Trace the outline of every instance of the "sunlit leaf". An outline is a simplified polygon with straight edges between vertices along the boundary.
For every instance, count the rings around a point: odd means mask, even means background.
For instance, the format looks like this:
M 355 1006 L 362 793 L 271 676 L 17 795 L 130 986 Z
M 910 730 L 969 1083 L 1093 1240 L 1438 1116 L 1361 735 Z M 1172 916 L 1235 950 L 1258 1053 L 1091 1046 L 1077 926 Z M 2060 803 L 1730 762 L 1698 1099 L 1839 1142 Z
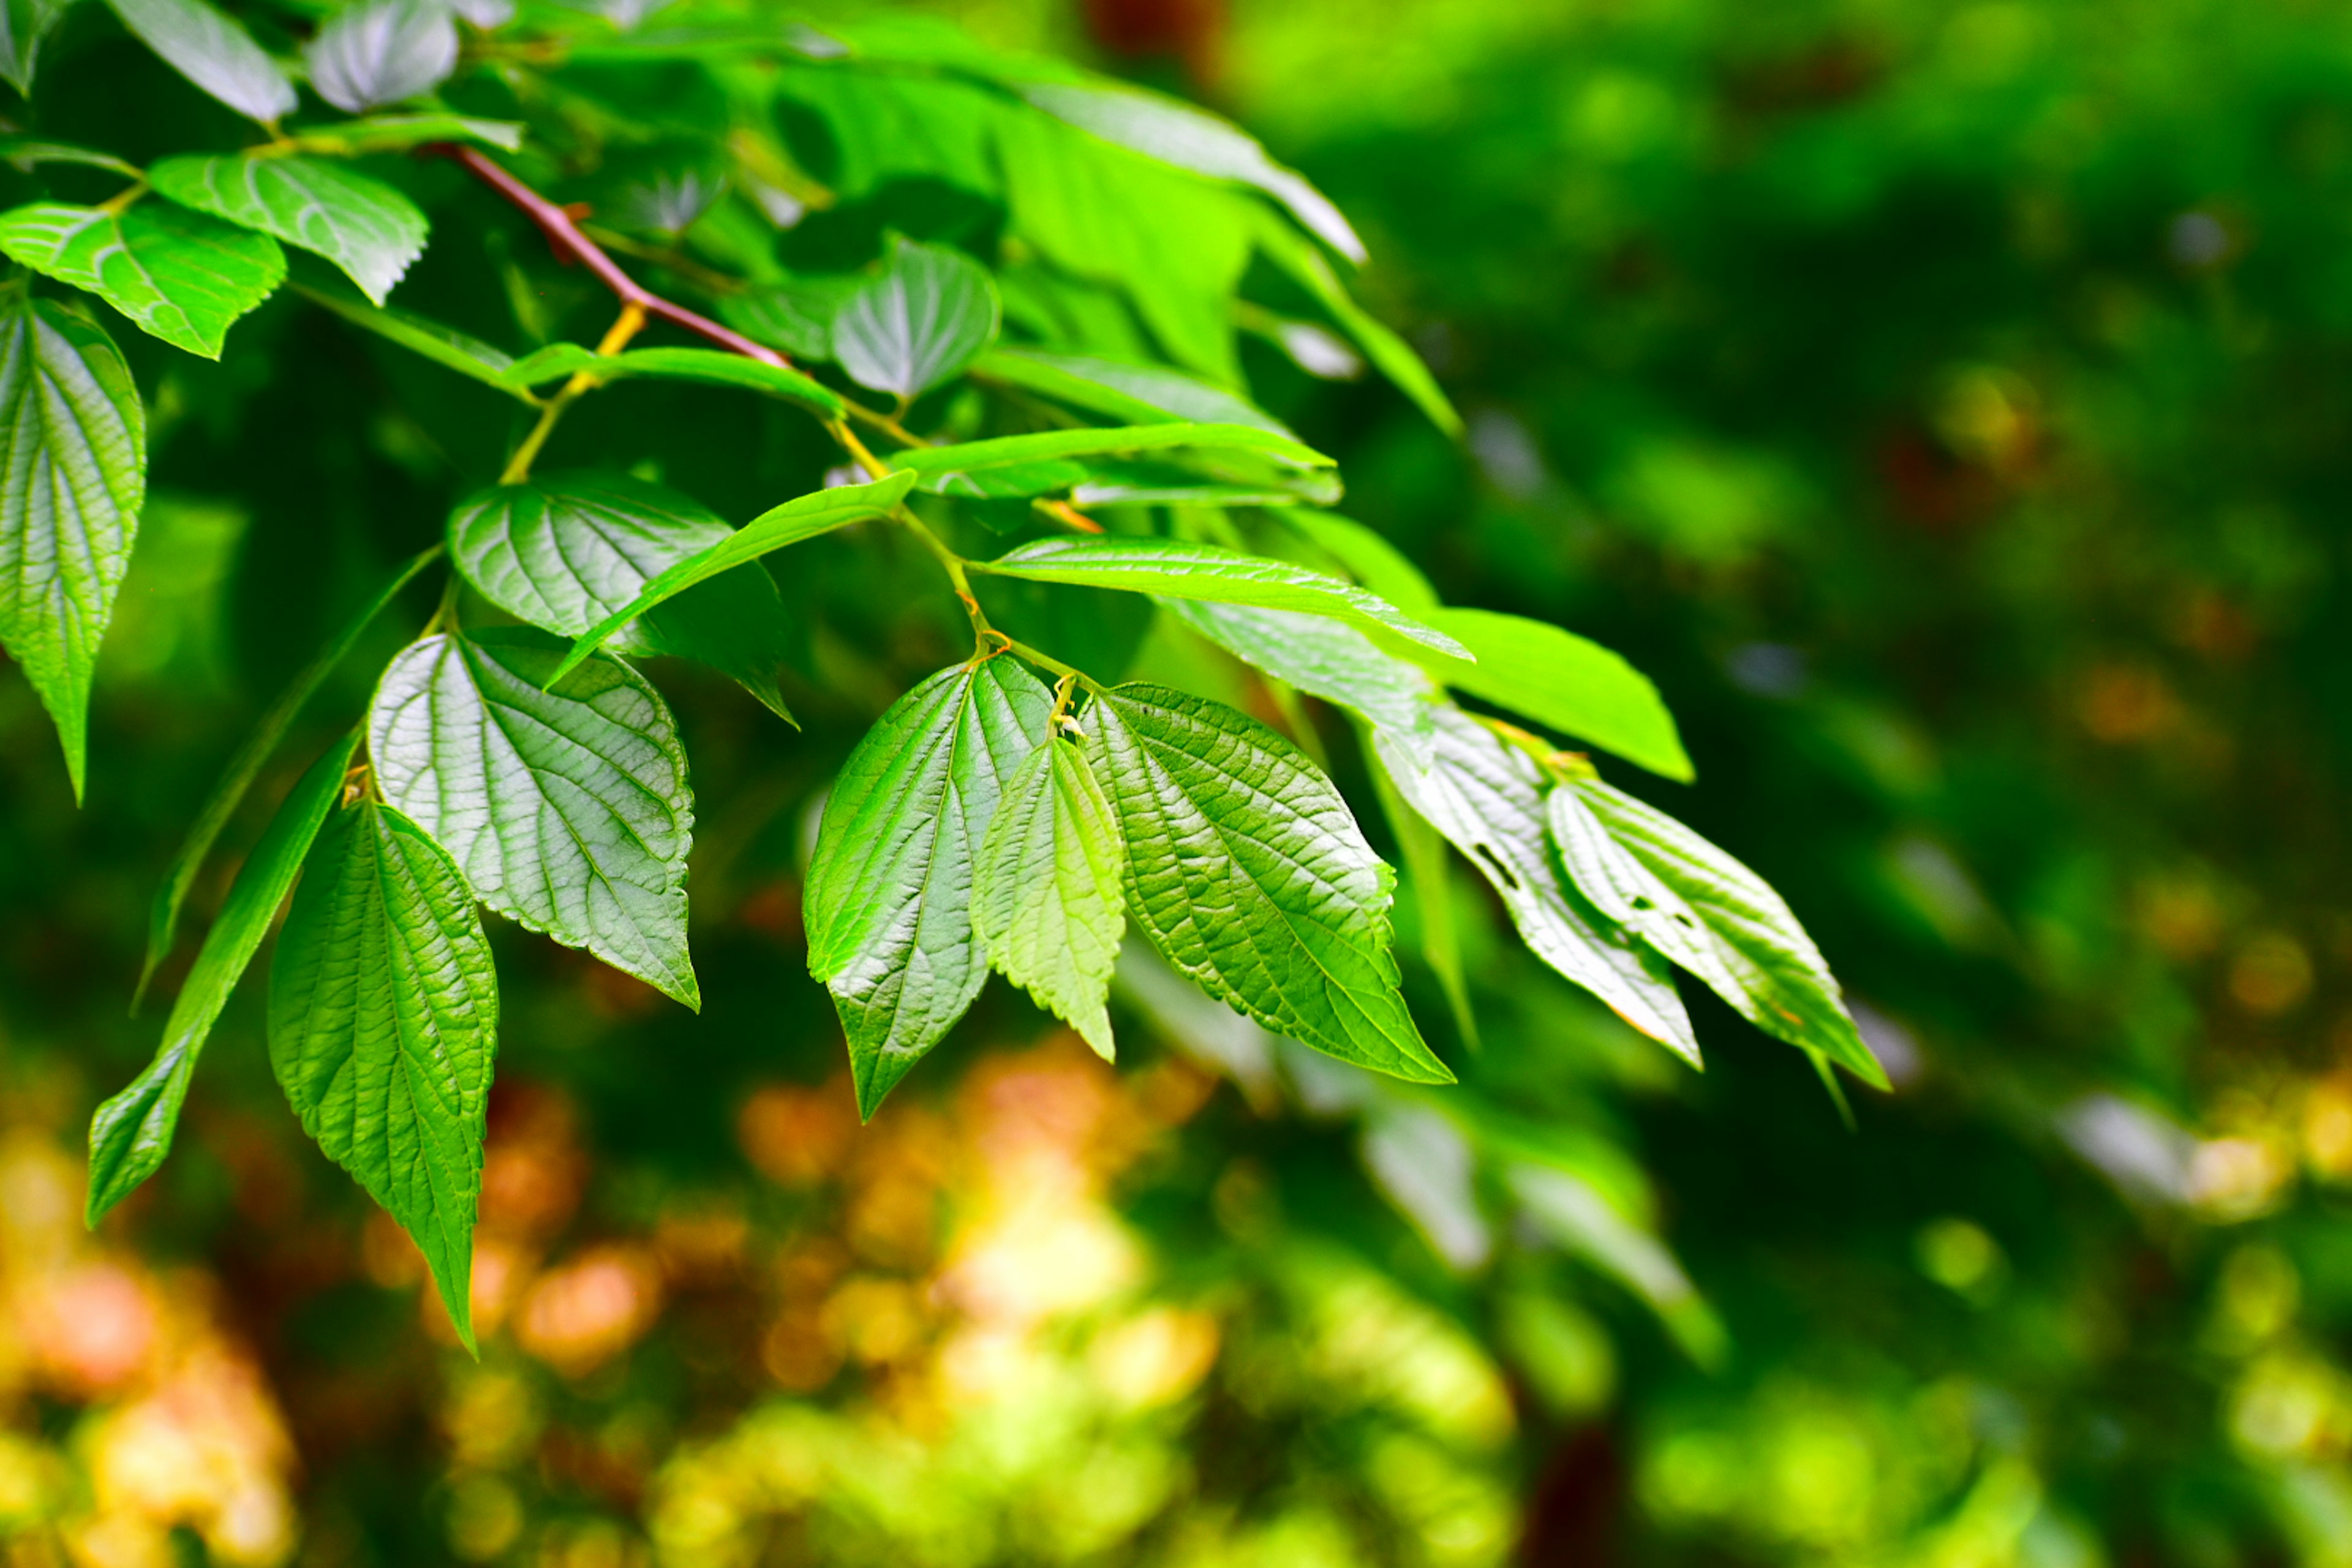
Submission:
M 323 256 L 347 274 L 377 306 L 425 248 L 428 226 L 423 213 L 402 192 L 365 175 L 320 158 L 247 154 L 176 156 L 155 164 L 148 176 L 158 191 L 173 201 Z
M 313 88 L 332 105 L 354 114 L 425 94 L 448 76 L 457 63 L 458 38 L 447 7 L 438 0 L 363 0 L 334 14 L 303 51 Z
M 1126 858 L 1118 818 L 1081 749 L 1057 737 L 1037 745 L 1008 779 L 974 863 L 971 889 L 972 923 L 993 967 L 1071 1026 L 1107 1061 L 1116 1055 L 1106 1004 L 1124 924 L 1122 877 Z
M 257 45 L 242 25 L 204 0 L 108 0 L 126 27 L 167 63 L 210 95 L 253 120 L 269 125 L 297 106 L 297 93 L 283 69 Z
M 273 292 L 285 275 L 285 258 L 275 239 L 175 205 L 148 199 L 118 213 L 100 208 L 37 202 L 0 215 L 0 251 L 30 268 L 96 294 L 148 332 L 191 353 L 217 360 L 227 327 Z

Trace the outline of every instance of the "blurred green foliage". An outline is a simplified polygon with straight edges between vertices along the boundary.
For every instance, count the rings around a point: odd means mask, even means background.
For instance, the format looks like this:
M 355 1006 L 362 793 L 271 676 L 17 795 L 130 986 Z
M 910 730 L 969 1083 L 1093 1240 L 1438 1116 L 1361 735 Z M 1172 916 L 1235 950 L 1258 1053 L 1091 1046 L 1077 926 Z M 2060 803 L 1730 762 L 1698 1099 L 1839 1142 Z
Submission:
M 497 414 L 422 428 L 390 391 L 412 371 L 281 300 L 246 324 L 270 359 L 135 362 L 155 406 L 155 507 L 100 675 L 89 813 L 76 816 L 23 683 L 0 683 L 0 1528 L 14 1563 L 976 1563 L 2342 1565 L 2352 1562 L 2352 1006 L 2345 847 L 2344 390 L 2352 339 L 2352 30 L 2302 4 L 1386 5 L 1239 5 L 1222 37 L 1130 66 L 1228 109 L 1333 195 L 1368 238 L 1361 292 L 1418 346 L 1469 421 L 1456 446 L 1377 379 L 1317 380 L 1265 332 L 1241 341 L 1257 398 L 1344 464 L 1350 510 L 1424 563 L 1448 599 L 1551 618 L 1626 652 L 1668 695 L 1701 777 L 1688 791 L 1619 773 L 1783 889 L 1860 1002 L 1896 1091 L 1860 1097 L 1849 1135 L 1803 1064 L 1696 995 L 1710 1069 L 1693 1076 L 1545 972 L 1465 879 L 1457 899 L 1481 1042 L 1458 1090 L 1402 1092 L 1270 1047 L 1136 970 L 1120 1005 L 1161 1037 L 1111 1074 L 1002 994 L 860 1133 L 822 989 L 803 980 L 797 898 L 814 793 L 906 675 L 940 662 L 956 628 L 909 611 L 923 562 L 822 543 L 782 583 L 811 639 L 793 737 L 712 681 L 677 693 L 705 799 L 693 883 L 706 1011 L 691 1020 L 565 952 L 499 936 L 508 1014 L 484 1208 L 480 1366 L 436 1336 L 414 1256 L 287 1124 L 262 1059 L 257 997 L 231 1007 L 173 1163 L 100 1243 L 80 1240 L 75 1141 L 89 1104 L 146 1058 L 153 1024 L 122 1017 L 152 884 L 233 733 L 446 509 L 445 451 L 497 446 Z M 733 516 L 821 449 L 783 416 L 688 388 L 575 415 L 583 447 L 658 420 L 676 469 Z M 452 203 L 431 268 L 487 254 L 554 325 L 604 309 L 584 286 Z M 1002 5 L 966 17 L 1001 42 L 1086 48 L 1072 16 Z M 59 59 L 76 91 L 127 100 L 133 58 L 116 39 Z M 1339 776 L 1369 801 L 1344 726 L 1320 714 Z M 1422 1016 L 1444 1016 L 1435 975 L 1407 971 Z M 1065 637 L 1133 637 L 1081 610 Z

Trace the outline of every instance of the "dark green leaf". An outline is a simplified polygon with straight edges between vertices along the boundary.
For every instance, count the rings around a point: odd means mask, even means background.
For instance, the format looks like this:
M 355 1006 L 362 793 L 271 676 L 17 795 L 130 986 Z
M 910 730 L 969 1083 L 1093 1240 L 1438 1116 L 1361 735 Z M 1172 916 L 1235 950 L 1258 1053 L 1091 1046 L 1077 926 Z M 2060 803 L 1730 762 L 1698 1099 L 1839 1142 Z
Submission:
M 1009 774 L 1047 738 L 1052 697 L 1015 659 L 1001 657 L 940 671 L 902 697 L 868 732 L 846 762 L 828 798 L 804 889 L 810 970 L 832 992 L 845 1031 L 861 1113 L 870 1117 L 884 1097 L 961 1017 L 985 982 L 988 959 L 971 925 L 973 864 Z
M 583 948 L 689 1006 L 699 1007 L 699 992 L 688 951 L 686 874 L 693 816 L 686 758 L 666 704 L 642 677 L 614 658 L 599 658 L 556 679 L 562 643 L 527 627 L 460 637 L 433 636 L 410 646 L 385 670 L 369 715 L 370 751 L 380 791 L 451 853 L 477 894 L 495 910 L 567 945 Z
M 1528 947 L 1561 974 L 1597 995 L 1628 1023 L 1698 1065 L 1699 1051 L 1685 1012 L 1662 963 L 1599 925 L 1567 889 L 1549 840 L 1542 795 L 1544 779 L 1535 761 L 1449 703 L 1434 708 L 1433 756 L 1424 766 L 1393 735 L 1375 733 L 1377 756 L 1405 801 L 1462 852 L 1497 890 Z
M 438 0 L 363 0 L 335 14 L 303 50 L 311 83 L 321 98 L 347 112 L 357 113 L 415 97 L 431 89 L 450 74 L 457 63 L 458 38 L 448 11 Z
M 1390 921 L 1393 876 L 1370 848 L 1339 794 L 1307 757 L 1269 728 L 1225 706 L 1162 687 L 1133 684 L 1103 693 L 1082 715 L 1089 753 L 1119 814 L 1129 855 L 1128 909 L 1172 964 L 1267 1028 L 1335 1057 L 1414 1082 L 1450 1082 L 1452 1075 L 1423 1042 L 1399 993 Z
M 502 351 L 455 329 L 404 310 L 376 307 L 331 289 L 298 282 L 291 285 L 294 291 L 360 327 L 458 373 L 523 401 L 530 401 L 529 392 L 508 379 L 505 373 L 516 363 Z
M 0 642 L 21 667 L 56 724 L 77 801 L 83 794 L 89 699 L 93 667 L 130 560 L 144 495 L 145 421 L 136 387 L 118 351 L 101 330 L 47 301 L 33 300 L 21 286 L 0 297 Z
M 1825 1055 L 1875 1088 L 1888 1087 L 1884 1070 L 1856 1029 L 1825 961 L 1782 900 L 1752 871 L 1674 819 L 1596 779 L 1579 779 L 1554 791 L 1552 823 L 1563 847 L 1579 846 L 1570 868 L 1591 867 L 1587 896 L 1633 908 L 1643 934 L 1704 980 L 1745 1017 L 1780 1039 Z M 1591 828 L 1603 828 L 1620 855 L 1596 854 Z
M 1124 925 L 1122 880 L 1126 859 L 1118 818 L 1079 746 L 1056 738 L 1045 741 L 1008 778 L 973 867 L 971 893 L 973 927 L 993 967 L 1075 1028 L 1105 1061 L 1116 1055 L 1106 1002 Z
M 244 154 L 176 156 L 155 164 L 148 175 L 157 191 L 172 200 L 315 253 L 336 264 L 377 306 L 425 248 L 428 226 L 424 215 L 401 191 L 321 158 Z
M 1048 397 L 1132 426 L 1172 419 L 1195 423 L 1247 426 L 1291 437 L 1288 428 L 1242 398 L 1205 380 L 1163 367 L 1082 355 L 1048 353 L 1035 349 L 999 347 L 982 357 L 972 368 L 975 376 Z
M 992 342 L 998 331 L 1001 312 L 995 289 L 986 269 L 958 250 L 897 239 L 882 275 L 863 284 L 841 301 L 830 329 L 833 356 L 859 384 L 909 399 L 957 374 Z
M 89 1133 L 86 1223 L 91 1227 L 160 1166 L 170 1152 L 178 1118 L 199 1056 L 211 1029 L 264 937 L 336 799 L 358 742 L 355 731 L 318 759 L 289 793 L 273 821 L 244 864 L 184 982 L 164 1027 L 163 1042 L 148 1069 L 96 1110 Z
M 297 106 L 296 91 L 280 67 L 257 45 L 240 24 L 204 0 L 108 0 L 127 28 L 167 63 L 210 95 L 253 120 L 268 126 Z
M 546 630 L 574 637 L 630 603 L 661 573 L 735 535 L 731 527 L 688 498 L 645 481 L 617 475 L 572 475 L 494 488 L 464 500 L 450 515 L 447 532 L 453 558 L 472 584 L 498 606 Z M 788 630 L 773 579 L 758 564 L 746 564 L 698 584 L 614 635 L 623 651 L 669 653 L 696 658 L 735 679 L 771 710 L 790 720 L 775 679 L 788 646 Z
M 306 1131 L 416 1240 L 462 1342 L 473 1350 L 469 1292 L 472 1237 L 481 1183 L 485 1119 L 496 1048 L 499 1006 L 492 959 L 465 880 L 445 852 L 397 810 L 366 801 L 337 814 L 309 856 L 274 961 L 269 996 L 269 1048 L 275 1073 Z
M 191 353 L 217 360 L 227 327 L 270 295 L 285 276 L 284 256 L 274 239 L 180 207 L 150 200 L 120 212 L 43 202 L 0 214 L 0 250 L 26 267 L 98 295 L 145 331 Z

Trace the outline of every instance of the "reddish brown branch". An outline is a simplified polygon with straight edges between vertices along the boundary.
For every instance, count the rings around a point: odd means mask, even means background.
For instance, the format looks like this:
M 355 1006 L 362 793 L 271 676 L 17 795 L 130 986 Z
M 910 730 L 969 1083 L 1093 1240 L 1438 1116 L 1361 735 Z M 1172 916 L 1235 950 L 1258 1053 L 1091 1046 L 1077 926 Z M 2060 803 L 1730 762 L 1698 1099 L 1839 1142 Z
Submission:
M 627 275 L 609 255 L 582 231 L 568 210 L 547 200 L 476 149 L 442 142 L 422 149 L 425 153 L 451 158 L 532 219 L 558 256 L 584 266 L 624 302 L 635 305 L 647 315 L 671 323 L 717 346 L 764 363 L 790 368 L 791 362 L 782 354 L 688 309 L 648 290 Z

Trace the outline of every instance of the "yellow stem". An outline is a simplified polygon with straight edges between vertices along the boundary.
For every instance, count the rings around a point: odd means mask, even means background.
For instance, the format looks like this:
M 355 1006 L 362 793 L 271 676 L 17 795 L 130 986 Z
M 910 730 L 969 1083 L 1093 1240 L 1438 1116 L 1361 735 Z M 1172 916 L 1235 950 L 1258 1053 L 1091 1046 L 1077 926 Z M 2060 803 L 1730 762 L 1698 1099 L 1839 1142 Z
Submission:
M 501 475 L 500 483 L 509 485 L 525 481 L 537 457 L 570 404 L 601 384 L 590 371 L 578 371 L 544 405 L 538 422 L 516 450 Z M 646 311 L 637 302 L 625 302 L 622 310 L 597 347 L 598 355 L 607 357 L 619 353 L 646 323 Z

